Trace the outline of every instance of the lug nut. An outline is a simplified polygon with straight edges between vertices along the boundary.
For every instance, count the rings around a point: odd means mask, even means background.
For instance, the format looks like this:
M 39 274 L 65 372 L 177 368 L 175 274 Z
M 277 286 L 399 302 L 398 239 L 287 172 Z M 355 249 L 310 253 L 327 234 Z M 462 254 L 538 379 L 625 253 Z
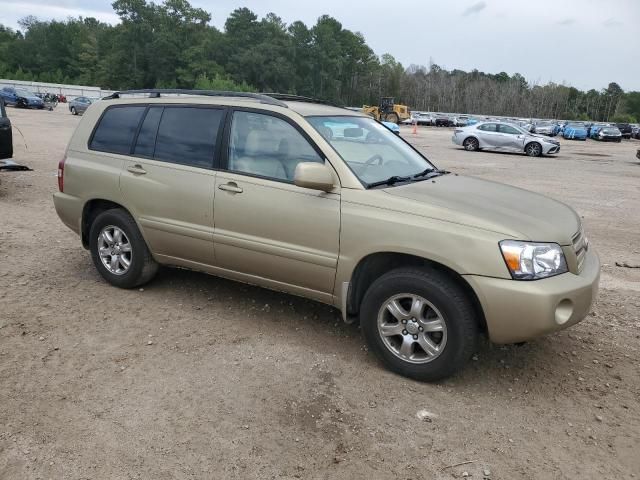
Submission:
M 418 335 L 413 335 L 414 340 L 417 340 L 418 339 Z
M 405 330 L 403 330 L 402 333 L 403 335 L 407 335 L 408 332 Z
M 419 328 L 420 333 L 421 332 L 425 330 L 424 329 L 421 325 Z
M 408 322 L 406 321 L 408 320 L 405 319 L 401 320 L 401 322 L 402 324 L 406 324 Z

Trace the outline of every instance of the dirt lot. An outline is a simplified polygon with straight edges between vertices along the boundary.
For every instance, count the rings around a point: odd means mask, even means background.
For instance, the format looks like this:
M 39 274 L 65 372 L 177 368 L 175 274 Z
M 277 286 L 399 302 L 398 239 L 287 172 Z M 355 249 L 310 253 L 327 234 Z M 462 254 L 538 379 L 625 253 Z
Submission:
M 15 160 L 32 166 L 33 172 L 0 174 L 0 479 L 173 479 L 200 478 L 425 479 L 462 477 L 464 472 L 476 479 L 640 478 L 640 270 L 615 266 L 617 261 L 640 262 L 640 163 L 634 158 L 638 140 L 615 144 L 563 141 L 558 157 L 534 159 L 511 154 L 469 153 L 452 146 L 449 129 L 420 128 L 417 137 L 403 126 L 403 134 L 442 168 L 512 184 L 556 197 L 577 209 L 603 262 L 600 296 L 592 314 L 575 328 L 519 347 L 484 344 L 462 374 L 439 384 L 420 384 L 386 372 L 366 350 L 358 328 L 342 324 L 336 311 L 317 303 L 192 272 L 167 269 L 142 290 L 120 291 L 104 284 L 78 238 L 57 219 L 50 196 L 57 189 L 54 172 L 78 119 L 61 106 L 54 112 L 8 110 L 15 126 Z M 417 412 L 424 409 L 435 415 L 430 422 L 417 419 Z

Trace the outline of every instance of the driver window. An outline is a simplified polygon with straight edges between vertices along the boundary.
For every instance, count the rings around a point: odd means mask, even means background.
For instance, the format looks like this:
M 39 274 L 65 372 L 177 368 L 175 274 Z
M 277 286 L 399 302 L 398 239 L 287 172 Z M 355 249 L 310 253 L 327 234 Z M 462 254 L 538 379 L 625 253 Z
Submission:
M 300 132 L 287 122 L 279 118 L 269 115 L 250 112 L 236 111 L 233 115 L 229 152 L 228 170 L 282 181 L 293 182 L 296 165 L 302 162 L 312 162 L 325 163 Z

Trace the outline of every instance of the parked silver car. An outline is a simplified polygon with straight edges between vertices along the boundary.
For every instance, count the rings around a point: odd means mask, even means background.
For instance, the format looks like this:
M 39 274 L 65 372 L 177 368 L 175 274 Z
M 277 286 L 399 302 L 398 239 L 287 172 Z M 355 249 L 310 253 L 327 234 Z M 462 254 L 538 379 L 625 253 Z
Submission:
M 539 122 L 535 123 L 533 127 L 532 132 L 538 134 L 550 136 L 554 136 L 555 126 L 554 122 L 548 122 L 542 121 L 544 122 Z
M 515 125 L 502 122 L 493 122 L 483 122 L 463 128 L 455 128 L 452 140 L 454 144 L 463 146 L 468 151 L 475 151 L 483 149 L 500 151 L 524 153 L 530 156 L 538 156 L 558 153 L 560 149 L 560 143 L 556 140 L 543 136 L 530 133 Z
M 73 115 L 77 115 L 85 112 L 87 109 L 95 100 L 88 97 L 81 96 L 75 98 L 68 103 L 69 109 Z

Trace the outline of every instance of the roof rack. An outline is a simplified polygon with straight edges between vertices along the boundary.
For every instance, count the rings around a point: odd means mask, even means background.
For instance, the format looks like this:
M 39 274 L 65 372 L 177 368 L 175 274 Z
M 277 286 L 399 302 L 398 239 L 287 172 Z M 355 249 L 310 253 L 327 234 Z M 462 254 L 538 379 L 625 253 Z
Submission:
M 213 97 L 228 97 L 249 98 L 258 100 L 262 103 L 287 108 L 286 104 L 278 99 L 270 95 L 245 92 L 223 91 L 197 90 L 181 89 L 140 89 L 136 90 L 131 90 L 117 91 L 110 95 L 103 98 L 103 100 L 117 99 L 124 95 L 148 94 L 150 98 L 159 98 L 163 95 L 179 94 L 186 95 L 208 96 Z
M 315 103 L 333 106 L 339 106 L 334 103 L 324 100 L 319 99 L 310 97 L 291 94 L 283 93 L 264 93 L 262 94 L 278 100 L 285 101 L 294 101 L 310 103 Z

